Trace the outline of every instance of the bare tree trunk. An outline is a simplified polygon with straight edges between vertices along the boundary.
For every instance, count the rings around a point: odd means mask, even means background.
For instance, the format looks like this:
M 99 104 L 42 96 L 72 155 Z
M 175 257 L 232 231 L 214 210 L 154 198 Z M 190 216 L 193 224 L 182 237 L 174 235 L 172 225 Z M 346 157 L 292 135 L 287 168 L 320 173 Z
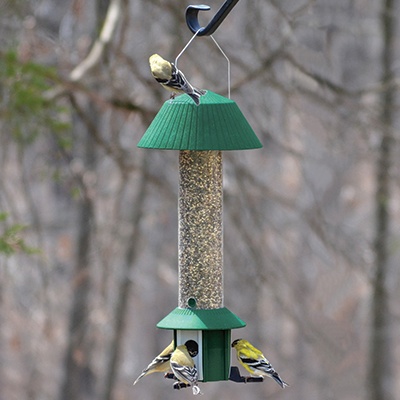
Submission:
M 94 389 L 93 374 L 90 367 L 90 358 L 86 336 L 88 325 L 89 312 L 90 276 L 89 265 L 90 267 L 90 252 L 92 233 L 92 223 L 94 215 L 94 210 L 93 201 L 83 187 L 83 196 L 78 213 L 78 220 L 79 230 L 77 240 L 77 252 L 75 268 L 73 279 L 73 290 L 72 294 L 73 302 L 70 314 L 68 334 L 68 342 L 65 359 L 65 374 L 64 379 L 59 396 L 59 400 L 77 400 L 87 398 L 92 394 Z M 86 135 L 84 139 L 84 151 L 83 160 L 85 168 L 92 170 L 95 164 L 95 156 L 93 151 L 93 147 L 90 135 Z
M 131 226 L 131 232 L 127 249 L 123 268 L 121 281 L 119 285 L 117 301 L 115 310 L 114 325 L 112 329 L 112 336 L 110 354 L 107 370 L 105 374 L 105 386 L 103 400 L 112 400 L 113 396 L 113 390 L 117 380 L 118 370 L 123 352 L 123 341 L 126 323 L 128 307 L 128 302 L 130 295 L 132 279 L 132 271 L 138 252 L 140 244 L 139 236 L 140 234 L 140 223 L 143 212 L 143 208 L 146 195 L 146 163 L 147 157 L 143 157 L 140 170 L 140 174 L 135 193 L 135 197 L 132 203 Z
M 74 275 L 73 298 L 68 334 L 68 344 L 65 357 L 65 375 L 59 396 L 59 400 L 76 400 L 93 398 L 95 390 L 94 374 L 90 366 L 91 354 L 91 344 L 87 334 L 89 324 L 90 278 L 90 250 L 92 239 L 92 222 L 94 218 L 94 206 L 90 191 L 86 186 L 83 174 L 95 170 L 96 161 L 93 146 L 93 136 L 96 132 L 99 124 L 98 120 L 91 117 L 99 114 L 98 110 L 94 109 L 90 110 L 91 105 L 86 105 L 84 110 L 80 108 L 76 99 L 71 95 L 71 103 L 81 120 L 86 125 L 86 132 L 82 132 L 84 153 L 82 156 L 83 170 L 79 171 L 83 196 L 79 211 L 79 229 L 77 246 L 78 250 Z M 76 81 L 82 79 L 85 74 L 101 62 L 105 46 L 111 41 L 120 10 L 120 0 L 98 0 L 96 4 L 97 23 L 96 30 L 101 30 L 100 37 L 95 43 L 87 58 L 72 71 L 70 78 Z M 114 7 L 109 7 L 111 2 Z
M 374 244 L 375 262 L 375 274 L 373 284 L 372 313 L 369 369 L 367 383 L 370 400 L 394 400 L 393 387 L 393 373 L 391 332 L 389 302 L 389 296 L 386 285 L 389 263 L 389 252 L 388 245 L 390 237 L 390 198 L 391 194 L 390 187 L 391 180 L 390 176 L 394 138 L 393 130 L 395 114 L 394 106 L 395 96 L 393 66 L 394 68 L 395 13 L 394 0 L 384 0 L 381 21 L 383 36 L 383 43 L 382 66 L 383 70 L 382 83 L 384 89 L 381 100 L 382 106 L 381 118 L 382 128 L 382 134 L 377 164 L 376 186 L 376 217 L 375 224 L 376 228 Z

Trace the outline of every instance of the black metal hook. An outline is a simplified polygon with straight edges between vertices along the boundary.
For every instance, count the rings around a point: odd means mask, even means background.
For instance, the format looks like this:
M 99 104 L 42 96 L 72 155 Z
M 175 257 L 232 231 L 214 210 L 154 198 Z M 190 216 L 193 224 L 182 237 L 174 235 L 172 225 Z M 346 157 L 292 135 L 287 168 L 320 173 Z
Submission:
M 207 5 L 189 5 L 186 10 L 186 21 L 189 28 L 193 33 L 197 32 L 197 36 L 207 36 L 212 35 L 219 26 L 223 21 L 239 0 L 225 0 L 225 3 L 221 7 L 213 18 L 206 27 L 201 27 L 198 20 L 198 15 L 199 11 L 203 11 L 210 10 L 210 7 Z

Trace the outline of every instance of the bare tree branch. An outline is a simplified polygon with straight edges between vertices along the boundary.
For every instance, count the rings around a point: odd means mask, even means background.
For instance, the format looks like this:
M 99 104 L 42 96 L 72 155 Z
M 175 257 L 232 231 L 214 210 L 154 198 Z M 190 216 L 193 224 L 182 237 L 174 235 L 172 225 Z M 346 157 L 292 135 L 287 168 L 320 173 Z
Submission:
M 71 72 L 68 79 L 71 82 L 75 83 L 80 81 L 92 70 L 99 64 L 103 57 L 105 51 L 107 47 L 111 42 L 115 33 L 122 11 L 122 0 L 111 0 L 104 21 L 99 37 L 94 43 L 89 53 L 84 60 L 75 67 Z M 45 98 L 51 100 L 56 98 L 65 94 L 66 88 L 63 86 L 59 86 L 45 93 Z

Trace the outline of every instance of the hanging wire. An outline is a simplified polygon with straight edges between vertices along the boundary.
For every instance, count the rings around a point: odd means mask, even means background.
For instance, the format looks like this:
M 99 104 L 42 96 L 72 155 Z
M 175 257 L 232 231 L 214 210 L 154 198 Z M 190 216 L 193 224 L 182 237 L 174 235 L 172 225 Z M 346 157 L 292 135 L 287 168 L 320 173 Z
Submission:
M 227 61 L 228 65 L 228 97 L 230 100 L 231 96 L 231 75 L 230 64 L 230 60 L 217 42 L 211 34 L 210 36 L 211 38 L 214 42 L 220 51 Z
M 231 74 L 230 61 L 228 57 L 222 49 L 221 47 L 216 40 L 211 34 L 210 36 L 211 38 L 227 61 L 228 67 L 227 66 L 228 84 L 228 97 L 230 100 L 231 96 Z M 178 60 L 198 34 L 200 32 L 201 28 L 200 29 L 195 32 L 195 33 L 175 59 L 175 66 L 178 70 Z
M 178 60 L 180 57 L 191 43 L 195 38 L 200 31 L 202 29 L 197 30 L 195 33 L 189 41 L 181 51 L 178 55 L 175 60 L 175 66 L 178 70 L 177 62 L 178 64 Z

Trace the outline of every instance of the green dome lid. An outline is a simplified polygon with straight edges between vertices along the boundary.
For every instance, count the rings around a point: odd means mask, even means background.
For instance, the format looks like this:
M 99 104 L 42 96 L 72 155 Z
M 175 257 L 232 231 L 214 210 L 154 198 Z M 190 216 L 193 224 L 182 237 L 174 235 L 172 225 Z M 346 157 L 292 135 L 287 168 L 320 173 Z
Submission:
M 138 147 L 144 148 L 178 150 L 239 150 L 261 148 L 262 144 L 259 140 L 237 105 L 234 101 L 207 90 L 205 95 L 201 96 L 199 107 L 187 94 L 181 95 L 174 99 L 166 101 L 139 142 Z
M 206 310 L 202 309 L 180 308 L 178 307 L 160 321 L 157 325 L 157 328 L 175 330 L 224 330 L 240 328 L 246 326 L 246 323 L 225 307 L 217 309 Z

